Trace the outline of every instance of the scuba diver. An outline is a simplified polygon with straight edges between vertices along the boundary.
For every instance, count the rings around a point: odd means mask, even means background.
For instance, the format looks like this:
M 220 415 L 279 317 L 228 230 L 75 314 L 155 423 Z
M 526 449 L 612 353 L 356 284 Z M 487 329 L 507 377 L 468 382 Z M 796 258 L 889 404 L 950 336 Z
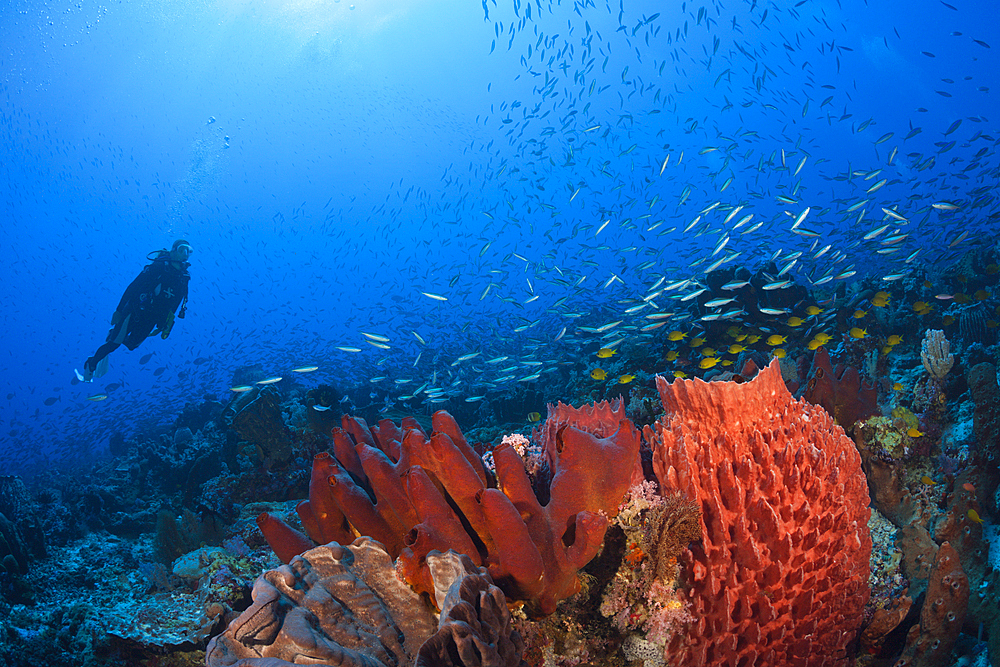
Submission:
M 146 338 L 158 334 L 165 340 L 172 330 L 176 310 L 180 307 L 177 317 L 185 318 L 190 274 L 186 271 L 190 265 L 187 261 L 194 249 L 187 241 L 180 239 L 174 242 L 171 250 L 152 251 L 147 257 L 150 262 L 125 291 L 111 319 L 112 326 L 105 342 L 84 364 L 84 374 L 75 371 L 79 381 L 88 382 L 104 375 L 108 369 L 107 356 L 124 343 L 129 350 L 135 350 Z

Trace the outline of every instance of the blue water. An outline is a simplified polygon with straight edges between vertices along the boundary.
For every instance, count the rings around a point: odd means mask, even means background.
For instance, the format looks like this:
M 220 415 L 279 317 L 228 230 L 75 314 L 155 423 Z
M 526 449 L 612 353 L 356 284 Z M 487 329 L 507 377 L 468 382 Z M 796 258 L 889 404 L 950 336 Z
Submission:
M 828 276 L 856 273 L 816 286 L 815 293 L 868 276 L 909 280 L 941 270 L 976 243 L 992 243 L 1000 219 L 996 194 L 1000 30 L 993 2 L 681 2 L 561 3 L 383 0 L 172 2 L 14 2 L 0 12 L 0 235 L 4 310 L 0 354 L 0 472 L 28 474 L 101 455 L 114 432 L 130 437 L 172 423 L 184 405 L 212 394 L 226 401 L 237 368 L 258 364 L 264 379 L 307 364 L 320 368 L 296 379 L 364 394 L 379 386 L 384 407 L 414 412 L 467 407 L 530 384 L 555 386 L 564 370 L 602 346 L 654 343 L 672 329 L 690 330 L 690 317 L 679 298 L 694 291 L 713 262 L 756 269 L 779 250 L 778 266 L 803 251 L 786 276 L 808 287 Z M 110 355 L 110 372 L 93 383 L 74 382 L 74 372 L 102 341 L 120 294 L 145 264 L 145 255 L 179 238 L 193 245 L 189 307 L 168 339 L 151 338 L 133 353 L 121 348 Z M 632 313 L 662 277 L 659 288 L 692 278 Z M 665 327 L 643 331 L 657 313 L 676 313 Z M 805 237 L 789 231 L 806 206 Z M 389 350 L 374 346 L 363 332 L 389 339 Z M 406 399 L 423 385 L 442 390 Z M 894 246 L 881 242 L 903 232 L 909 236 Z M 891 227 L 866 241 L 863 237 L 887 222 Z

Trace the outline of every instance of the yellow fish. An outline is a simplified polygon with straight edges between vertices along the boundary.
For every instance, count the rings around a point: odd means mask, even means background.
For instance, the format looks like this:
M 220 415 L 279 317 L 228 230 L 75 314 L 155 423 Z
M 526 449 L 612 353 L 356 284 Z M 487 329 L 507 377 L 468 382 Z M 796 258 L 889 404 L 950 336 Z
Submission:
M 724 366 L 731 366 L 734 364 L 733 360 L 727 359 L 725 359 L 720 363 Z
M 597 351 L 596 356 L 603 359 L 609 358 L 616 354 L 617 350 L 612 349 L 608 348 L 602 348 Z
M 680 331 L 675 331 L 668 333 L 667 339 L 674 342 L 679 341 L 688 336 L 687 334 Z
M 775 358 L 781 359 L 786 357 L 786 351 L 781 348 L 777 348 L 773 350 L 773 354 Z
M 901 336 L 897 335 L 892 335 L 887 339 L 887 343 L 892 346 L 894 346 L 902 342 Z
M 985 290 L 981 289 L 976 291 L 973 295 L 974 300 L 983 301 L 989 298 L 990 296 L 989 292 Z
M 824 344 L 815 338 L 807 343 L 807 348 L 812 351 L 816 350 Z
M 746 350 L 744 346 L 737 344 L 729 345 L 728 352 L 732 354 L 738 354 Z
M 916 428 L 914 427 L 907 430 L 907 435 L 911 438 L 918 438 L 923 436 L 924 434 Z
M 931 309 L 931 305 L 929 303 L 921 301 L 913 302 L 912 308 L 915 312 L 928 311 Z
M 792 316 L 787 321 L 788 326 L 794 327 L 798 327 L 804 324 L 804 320 L 798 317 Z
M 673 350 L 669 352 L 668 352 L 666 356 L 666 360 L 669 361 L 673 361 L 677 359 L 679 355 L 678 351 Z
M 920 478 L 921 483 L 927 486 L 932 486 L 936 485 L 936 482 L 928 476 L 925 475 Z
M 955 318 L 951 315 L 947 315 L 942 318 L 942 321 L 943 325 L 948 326 L 952 325 L 955 321 Z
M 904 389 L 904 388 L 903 384 L 899 382 L 894 382 L 891 388 L 895 391 L 900 391 Z
M 540 413 L 536 412 L 530 412 L 527 416 L 528 421 L 533 423 L 540 421 L 541 417 Z
M 696 348 L 700 346 L 705 343 L 706 339 L 701 337 L 695 337 L 689 341 L 689 347 Z
M 751 335 L 746 339 L 747 343 L 752 345 L 753 344 L 757 342 L 761 339 L 761 336 L 757 335 Z
M 619 376 L 618 381 L 619 384 L 627 384 L 633 381 L 636 377 L 635 375 L 629 374 Z
M 866 311 L 862 310 L 858 310 L 854 311 L 853 316 L 854 319 L 861 319 L 865 317 L 867 313 Z
M 814 335 L 814 339 L 818 341 L 822 344 L 824 344 L 833 338 L 828 334 L 821 332 Z
M 807 307 L 806 312 L 808 316 L 815 316 L 825 311 L 817 306 L 814 305 Z
M 855 327 L 851 328 L 849 332 L 850 336 L 856 339 L 864 339 L 867 335 L 867 331 L 859 328 Z
M 967 513 L 968 518 L 973 521 L 981 525 L 985 522 L 979 517 L 977 512 L 973 509 L 969 509 Z
M 687 374 L 682 371 L 678 370 L 672 372 L 674 377 L 679 379 L 683 379 L 688 377 Z
M 704 357 L 714 357 L 717 353 L 715 349 L 708 347 L 704 347 L 698 352 Z
M 699 366 L 702 369 L 708 369 L 714 367 L 720 360 L 716 357 L 708 357 L 700 361 Z
M 603 369 L 599 368 L 594 368 L 590 373 L 590 377 L 595 380 L 603 380 L 607 377 L 606 373 Z
M 786 341 L 787 337 L 778 335 L 779 334 L 774 334 L 769 336 L 766 342 L 769 346 L 775 347 L 782 344 Z

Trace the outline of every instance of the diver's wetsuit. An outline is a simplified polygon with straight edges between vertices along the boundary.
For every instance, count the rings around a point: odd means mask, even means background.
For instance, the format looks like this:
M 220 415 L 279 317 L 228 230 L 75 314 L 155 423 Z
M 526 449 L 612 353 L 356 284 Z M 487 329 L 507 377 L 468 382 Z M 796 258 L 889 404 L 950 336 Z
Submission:
M 179 317 L 184 318 L 190 276 L 186 269 L 191 265 L 186 262 L 174 262 L 169 260 L 170 251 L 160 250 L 126 290 L 120 301 L 112 321 L 113 325 L 104 344 L 86 361 L 85 368 L 92 373 L 102 359 L 124 343 L 128 349 L 134 350 L 157 328 L 167 334 L 172 326 L 175 311 L 181 306 Z

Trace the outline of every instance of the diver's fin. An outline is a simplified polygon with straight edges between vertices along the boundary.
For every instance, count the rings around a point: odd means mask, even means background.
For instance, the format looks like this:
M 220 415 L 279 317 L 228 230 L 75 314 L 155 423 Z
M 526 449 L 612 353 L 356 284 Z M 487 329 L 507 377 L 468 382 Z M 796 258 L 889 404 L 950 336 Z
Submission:
M 113 341 L 118 344 L 122 344 L 128 334 L 129 324 L 130 326 L 131 313 L 127 316 L 126 316 L 120 328 L 119 332 L 117 336 Z
M 93 381 L 95 375 L 95 371 L 90 370 L 89 358 L 84 365 L 84 371 L 82 375 L 77 369 L 74 369 L 74 372 L 79 381 L 88 383 Z
M 93 378 L 99 378 L 105 375 L 109 369 L 109 364 L 108 359 L 109 358 L 105 357 L 98 363 L 95 370 L 93 374 Z

